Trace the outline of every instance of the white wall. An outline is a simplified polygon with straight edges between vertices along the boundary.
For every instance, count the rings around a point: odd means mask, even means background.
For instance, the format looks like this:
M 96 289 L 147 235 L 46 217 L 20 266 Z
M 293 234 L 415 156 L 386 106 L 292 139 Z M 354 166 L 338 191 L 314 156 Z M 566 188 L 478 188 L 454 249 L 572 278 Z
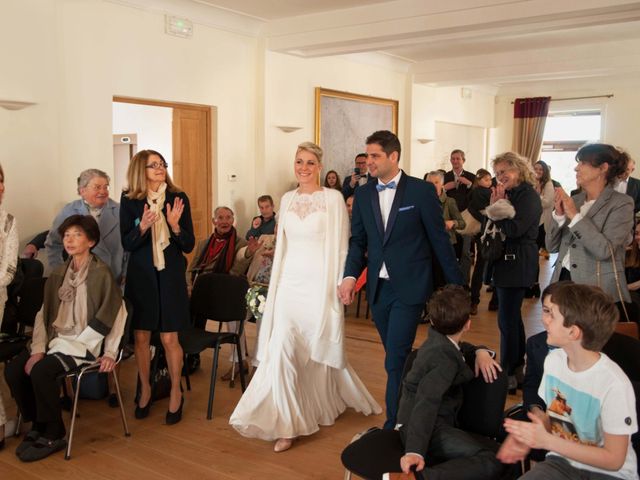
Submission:
M 406 82 L 407 74 L 397 70 L 390 66 L 365 64 L 346 57 L 330 57 L 311 59 L 305 59 L 272 52 L 266 52 L 265 65 L 265 119 L 264 126 L 265 149 L 264 162 L 259 167 L 262 173 L 256 175 L 256 194 L 271 193 L 277 203 L 283 193 L 295 186 L 295 177 L 293 173 L 293 163 L 296 147 L 302 141 L 315 141 L 315 86 L 365 95 L 399 100 L 399 119 L 398 136 L 404 146 L 407 128 L 404 119 L 407 95 Z M 285 133 L 278 129 L 276 125 L 298 126 L 303 128 L 292 133 Z M 403 168 L 407 168 L 408 162 L 402 158 Z
M 173 109 L 168 107 L 113 102 L 112 131 L 114 135 L 125 134 L 137 134 L 137 140 L 135 152 L 142 150 L 151 149 L 160 152 L 168 164 L 169 175 L 173 175 L 172 166 L 172 143 L 172 131 Z M 126 173 L 130 159 L 123 158 L 120 165 L 114 158 L 114 175 L 112 181 L 112 186 L 116 195 L 126 184 Z
M 422 85 L 413 85 L 411 124 L 412 165 L 411 174 L 421 178 L 425 172 L 442 167 L 442 162 L 446 161 L 446 169 L 450 168 L 447 153 L 455 143 L 449 136 L 445 138 L 437 139 L 436 122 L 454 124 L 463 131 L 467 131 L 475 140 L 470 143 L 467 142 L 467 135 L 461 139 L 461 145 L 453 148 L 460 148 L 464 150 L 464 144 L 477 145 L 474 149 L 481 150 L 477 138 L 479 129 L 487 130 L 494 125 L 495 99 L 493 92 L 471 89 L 471 98 L 462 98 L 460 87 L 442 87 L 438 88 Z M 472 152 L 467 156 L 466 170 L 473 171 L 486 165 L 487 151 Z M 423 144 L 417 139 L 428 139 L 433 141 Z
M 232 194 L 239 198 L 254 198 L 253 160 L 255 156 L 256 118 L 256 38 L 195 25 L 193 39 L 182 39 L 164 34 L 164 16 L 159 13 L 93 0 L 8 0 L 0 3 L 0 18 L 12 18 L 0 31 L 0 44 L 13 46 L 0 49 L 0 99 L 33 100 L 39 104 L 19 112 L 0 111 L 0 159 L 7 172 L 7 188 L 6 207 L 19 218 L 21 239 L 49 226 L 53 217 L 62 205 L 76 196 L 74 182 L 80 170 L 95 166 L 113 175 L 112 127 L 112 97 L 116 95 L 218 106 L 218 134 L 212 203 L 231 203 Z M 220 179 L 230 168 L 239 173 L 238 181 L 231 186 Z M 26 188 L 41 195 L 37 200 L 23 201 Z

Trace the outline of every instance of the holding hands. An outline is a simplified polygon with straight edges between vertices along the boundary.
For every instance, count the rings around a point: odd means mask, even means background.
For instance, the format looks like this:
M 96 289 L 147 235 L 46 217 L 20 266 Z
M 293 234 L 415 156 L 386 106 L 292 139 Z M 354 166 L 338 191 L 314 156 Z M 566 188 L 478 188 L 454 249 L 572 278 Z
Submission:
M 341 283 L 338 287 L 338 296 L 344 305 L 348 305 L 352 303 L 354 299 L 355 295 L 355 288 L 356 280 L 350 277 L 348 278 L 344 278 Z

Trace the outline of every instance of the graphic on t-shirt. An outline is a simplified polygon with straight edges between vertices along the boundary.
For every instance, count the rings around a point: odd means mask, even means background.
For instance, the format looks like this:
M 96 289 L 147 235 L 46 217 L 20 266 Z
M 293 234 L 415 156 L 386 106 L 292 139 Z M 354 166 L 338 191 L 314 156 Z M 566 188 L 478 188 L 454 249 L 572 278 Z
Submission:
M 552 434 L 569 440 L 587 445 L 601 445 L 603 440 L 600 418 L 600 400 L 584 392 L 579 391 L 561 381 L 552 375 L 546 377 L 545 394 L 545 399 L 548 406 L 547 412 L 550 418 Z

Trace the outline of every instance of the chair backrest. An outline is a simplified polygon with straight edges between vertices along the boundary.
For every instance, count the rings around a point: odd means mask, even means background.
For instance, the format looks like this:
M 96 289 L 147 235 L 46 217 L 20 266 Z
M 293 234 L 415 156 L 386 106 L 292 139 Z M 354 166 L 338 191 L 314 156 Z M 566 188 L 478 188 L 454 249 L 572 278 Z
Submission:
M 508 377 L 505 372 L 498 372 L 498 378 L 492 383 L 486 383 L 481 375 L 463 385 L 463 403 L 458 414 L 458 422 L 461 429 L 492 438 L 497 438 L 503 421 L 504 408 L 508 389 Z
M 36 315 L 42 306 L 44 294 L 44 289 L 46 281 L 46 277 L 32 277 L 25 280 L 21 287 L 17 309 L 18 321 L 22 330 L 25 326 L 33 327 Z
M 616 323 L 615 332 L 637 339 L 640 337 L 640 332 L 639 327 L 637 323 L 632 321 L 629 322 L 623 321 Z
M 247 278 L 235 275 L 214 273 L 206 273 L 198 276 L 193 288 L 190 305 L 192 317 L 196 326 L 203 328 L 205 319 L 209 319 L 221 322 L 238 321 L 245 319 L 247 310 L 245 296 L 249 287 Z

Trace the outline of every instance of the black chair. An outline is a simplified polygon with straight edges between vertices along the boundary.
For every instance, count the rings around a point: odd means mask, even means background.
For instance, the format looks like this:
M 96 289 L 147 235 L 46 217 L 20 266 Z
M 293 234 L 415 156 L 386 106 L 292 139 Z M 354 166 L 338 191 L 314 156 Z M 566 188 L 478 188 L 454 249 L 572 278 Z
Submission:
M 507 394 L 508 378 L 504 372 L 499 372 L 497 380 L 492 383 L 485 383 L 482 377 L 475 378 L 463 386 L 464 401 L 458 414 L 458 427 L 476 436 L 484 443 L 491 442 L 497 450 L 496 439 L 502 423 L 504 406 Z M 368 480 L 380 480 L 385 472 L 399 472 L 400 458 L 405 454 L 399 431 L 393 430 L 370 429 L 342 451 L 342 462 L 346 469 L 345 480 L 351 479 L 351 473 Z M 403 372 L 403 378 L 411 368 L 418 351 L 414 349 L 407 358 Z M 520 472 L 511 467 L 505 467 L 502 479 L 515 478 Z
M 179 340 L 186 355 L 198 354 L 208 348 L 214 348 L 207 413 L 207 419 L 212 419 L 212 413 L 219 354 L 221 345 L 226 344 L 234 345 L 241 363 L 243 358 L 242 349 L 240 339 L 244 329 L 244 323 L 246 316 L 246 305 L 245 296 L 249 286 L 246 278 L 228 274 L 209 273 L 198 276 L 193 288 L 190 304 L 193 328 L 179 333 Z M 237 332 L 221 332 L 222 324 L 231 321 L 239 322 Z M 217 332 L 205 331 L 206 323 L 208 319 L 220 322 Z M 246 389 L 244 368 L 239 368 L 242 391 Z
M 27 328 L 33 328 L 36 315 L 42 306 L 44 294 L 44 286 L 47 278 L 38 277 L 26 279 L 22 284 L 15 311 L 17 323 L 17 333 L 13 334 L 3 334 L 0 338 L 0 362 L 6 362 L 10 360 L 24 349 L 31 337 L 27 334 Z
M 68 441 L 65 453 L 65 459 L 69 461 L 73 442 L 77 413 L 79 396 L 82 380 L 85 375 L 91 372 L 98 372 L 100 368 L 100 362 L 95 362 L 90 364 L 80 366 L 65 373 L 59 377 L 60 380 L 67 379 L 76 379 L 76 384 L 71 413 L 71 422 L 68 437 Z M 119 346 L 118 353 L 116 360 L 116 366 L 111 372 L 118 400 L 123 427 L 125 436 L 130 436 L 122 399 L 117 370 L 117 366 L 123 358 L 125 348 L 129 340 L 129 334 L 132 316 L 132 307 L 130 303 L 125 301 L 127 312 L 127 316 Z

